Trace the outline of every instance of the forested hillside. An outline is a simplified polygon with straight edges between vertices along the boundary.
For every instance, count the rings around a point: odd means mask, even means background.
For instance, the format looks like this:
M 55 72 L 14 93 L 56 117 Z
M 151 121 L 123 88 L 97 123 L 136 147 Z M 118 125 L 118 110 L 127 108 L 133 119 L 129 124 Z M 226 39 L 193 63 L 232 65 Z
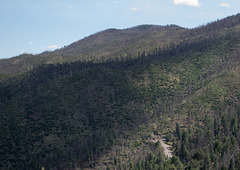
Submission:
M 130 57 L 135 58 L 145 51 L 147 53 L 151 51 L 155 50 L 155 48 L 163 47 L 167 46 L 172 43 L 182 41 L 182 32 L 186 32 L 186 29 L 173 25 L 167 26 L 145 25 L 135 27 L 121 30 L 115 29 L 109 29 L 95 34 L 73 43 L 68 46 L 57 50 L 53 52 L 44 52 L 38 55 L 25 54 L 15 57 L 8 59 L 0 60 L 0 74 L 3 74 L 7 76 L 21 72 L 24 72 L 32 68 L 41 64 L 69 63 L 75 61 L 83 61 L 102 62 L 107 60 L 111 60 L 117 58 L 121 58 L 121 59 Z
M 0 169 L 7 169 L 80 169 L 226 169 L 240 169 L 240 110 L 239 106 L 240 88 L 240 14 L 193 29 L 185 29 L 174 25 L 163 27 L 146 25 L 124 30 L 111 29 L 96 34 L 51 53 L 44 53 L 37 55 L 25 55 L 0 61 Z M 172 148 L 174 156 L 170 159 L 165 156 L 157 136 L 163 136 Z

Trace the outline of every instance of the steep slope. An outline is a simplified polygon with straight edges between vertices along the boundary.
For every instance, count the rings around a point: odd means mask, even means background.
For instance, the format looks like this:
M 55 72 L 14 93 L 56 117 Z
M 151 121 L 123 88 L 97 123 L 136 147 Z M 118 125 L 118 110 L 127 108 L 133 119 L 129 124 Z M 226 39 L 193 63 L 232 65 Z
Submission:
M 240 35 L 239 14 L 184 33 L 185 40 L 167 47 L 151 51 L 134 59 L 114 60 L 99 63 L 87 62 L 79 62 L 41 65 L 26 73 L 1 82 L 0 87 L 0 149 L 1 169 L 40 169 L 41 167 L 62 169 L 81 168 L 118 168 L 135 169 L 170 168 L 176 168 L 219 169 L 225 166 L 237 166 L 239 151 L 239 95 L 240 45 Z M 167 139 L 174 148 L 174 157 L 170 160 L 165 159 L 161 153 L 159 143 L 152 145 L 149 141 L 153 133 L 165 133 Z M 153 151 L 149 155 L 146 151 Z M 207 155 L 203 154 L 202 147 Z M 72 48 L 69 46 L 65 52 Z M 110 151 L 111 157 L 107 156 Z

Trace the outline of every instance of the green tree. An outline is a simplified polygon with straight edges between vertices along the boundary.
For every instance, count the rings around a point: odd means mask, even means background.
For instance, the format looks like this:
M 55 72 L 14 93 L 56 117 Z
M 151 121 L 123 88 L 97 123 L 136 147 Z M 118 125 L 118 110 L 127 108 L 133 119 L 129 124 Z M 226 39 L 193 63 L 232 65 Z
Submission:
M 233 157 L 230 162 L 228 170 L 235 170 L 235 162 Z
M 224 165 L 223 163 L 221 170 L 227 170 L 225 163 Z
M 185 143 L 183 142 L 181 146 L 181 152 L 180 156 L 183 160 L 187 160 L 188 156 L 188 151 Z
M 211 160 L 209 154 L 204 158 L 204 162 L 203 169 L 206 170 L 210 169 L 211 164 Z
M 181 131 L 180 127 L 178 123 L 176 123 L 176 135 L 180 141 L 181 138 Z
M 238 157 L 236 163 L 236 169 L 240 169 L 240 154 L 239 152 Z
M 177 169 L 180 170 L 184 169 L 184 165 L 183 164 L 179 158 L 178 156 L 173 156 L 171 159 L 171 164 L 174 164 Z

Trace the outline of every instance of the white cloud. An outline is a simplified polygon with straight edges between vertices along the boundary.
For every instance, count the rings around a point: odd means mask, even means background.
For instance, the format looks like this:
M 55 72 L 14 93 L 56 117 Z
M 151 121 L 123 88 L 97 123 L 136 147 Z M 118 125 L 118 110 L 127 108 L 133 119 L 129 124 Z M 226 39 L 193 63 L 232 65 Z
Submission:
M 218 6 L 230 8 L 230 5 L 227 3 L 222 3 Z
M 47 49 L 56 49 L 61 48 L 56 45 L 51 45 L 47 47 L 49 48 Z
M 200 2 L 199 4 L 198 0 L 174 0 L 174 4 L 179 5 L 186 5 L 191 6 L 200 7 Z
M 138 11 L 139 9 L 135 7 L 132 7 L 131 10 L 134 11 Z
M 69 5 L 65 7 L 69 8 L 73 8 L 73 6 Z
M 118 1 L 113 1 L 112 3 L 114 4 L 118 4 Z
M 29 42 L 27 43 L 29 44 L 33 44 L 33 42 L 31 41 Z

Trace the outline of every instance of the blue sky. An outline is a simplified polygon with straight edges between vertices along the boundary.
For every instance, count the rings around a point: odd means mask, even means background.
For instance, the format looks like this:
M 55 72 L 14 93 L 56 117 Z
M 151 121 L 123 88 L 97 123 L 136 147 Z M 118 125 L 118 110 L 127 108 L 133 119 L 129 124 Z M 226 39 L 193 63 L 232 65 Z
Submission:
M 143 24 L 155 24 L 159 25 L 176 24 L 181 26 L 190 28 L 205 24 L 214 20 L 223 18 L 227 16 L 236 14 L 240 12 L 240 0 L 1 0 L 0 5 L 0 19 L 1 23 L 0 30 L 0 58 L 9 58 L 24 53 L 31 53 L 36 54 L 48 50 L 53 50 L 68 44 L 100 31 L 110 28 L 116 28 L 121 29 Z

